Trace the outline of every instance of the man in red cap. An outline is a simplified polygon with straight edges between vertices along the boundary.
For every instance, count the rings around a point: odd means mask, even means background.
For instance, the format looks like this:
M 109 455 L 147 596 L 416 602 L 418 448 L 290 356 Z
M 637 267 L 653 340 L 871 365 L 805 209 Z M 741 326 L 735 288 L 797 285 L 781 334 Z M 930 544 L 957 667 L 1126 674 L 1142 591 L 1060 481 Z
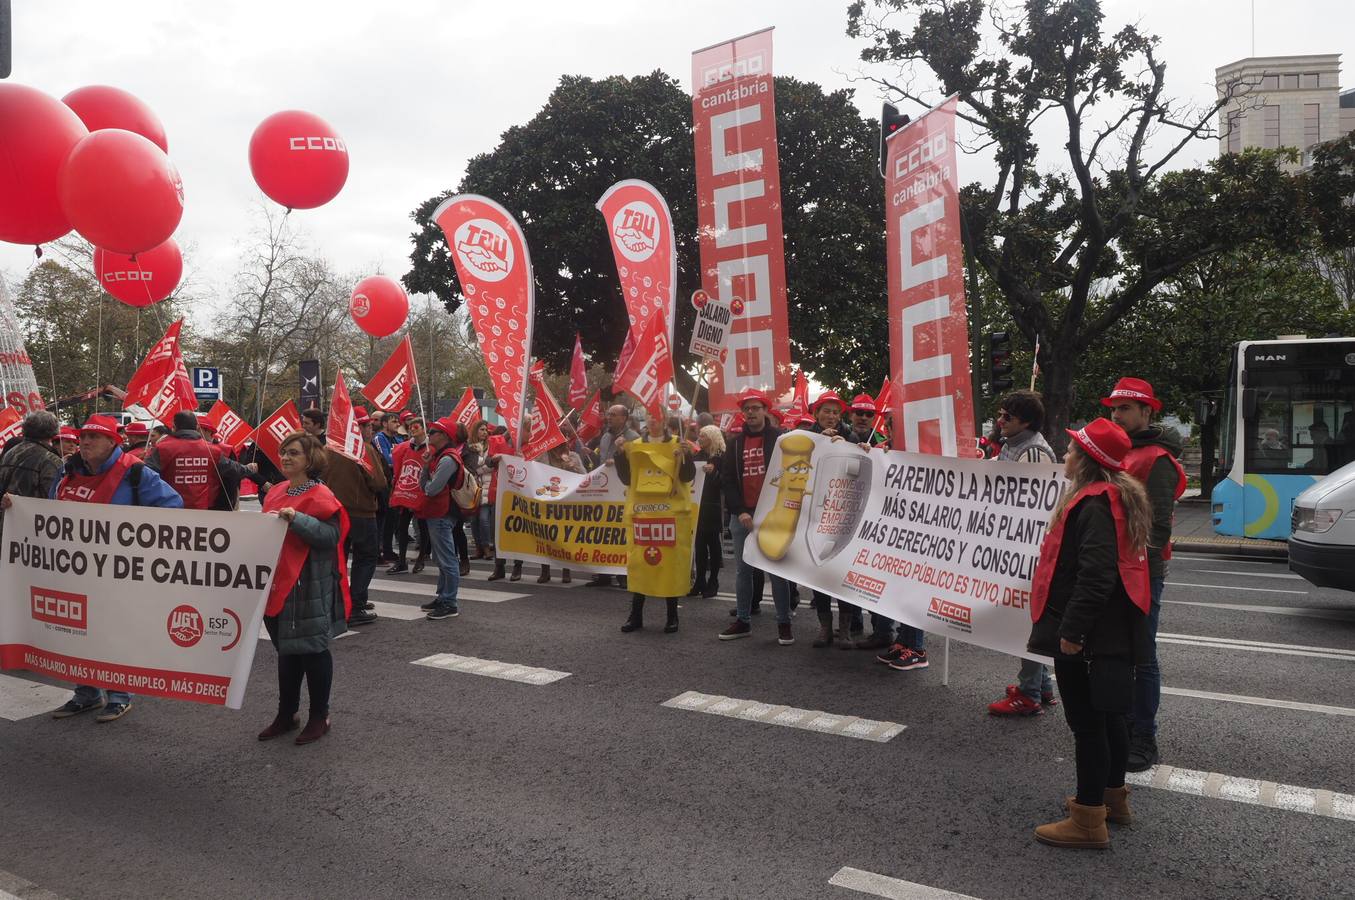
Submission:
M 846 403 L 836 391 L 829 390 L 820 394 L 810 407 L 816 422 L 807 429 L 833 439 L 848 439 L 852 429 L 843 426 L 842 418 Z M 860 634 L 864 629 L 864 621 L 860 608 L 839 599 L 837 601 L 839 613 L 838 645 L 842 650 L 855 648 L 853 633 Z M 833 642 L 832 609 L 833 597 L 818 591 L 813 591 L 813 606 L 817 614 L 820 630 L 812 645 L 815 649 L 831 646 Z M 862 642 L 863 649 L 889 646 L 889 640 L 880 641 L 879 636 L 872 640 Z M 885 623 L 890 621 L 881 617 Z
M 62 469 L 61 477 L 52 484 L 50 499 L 104 504 L 183 508 L 182 498 L 156 472 L 122 450 L 116 420 L 107 415 L 92 415 L 79 431 L 79 451 L 71 456 Z M 70 700 L 52 714 L 54 718 L 65 718 L 102 708 L 96 722 L 110 722 L 122 717 L 130 710 L 132 698 L 129 693 L 109 690 L 106 694 L 95 686 L 79 685 Z
M 70 457 L 79 447 L 79 430 L 70 426 L 61 426 L 57 438 L 58 451 L 63 459 Z
M 158 473 L 181 496 L 185 508 L 203 510 L 224 508 L 221 502 L 223 493 L 229 494 L 226 483 L 229 472 L 222 470 L 236 465 L 223 459 L 221 448 L 208 442 L 198 429 L 198 419 L 192 411 L 180 410 L 173 417 L 174 433 L 160 440 L 145 456 L 146 465 Z M 237 490 L 243 471 L 230 476 Z
M 464 482 L 464 476 L 459 449 L 465 438 L 465 427 L 448 416 L 431 423 L 428 428 L 429 458 L 420 478 L 426 499 L 420 515 L 427 520 L 435 559 L 439 570 L 435 599 L 426 616 L 430 621 L 459 616 L 458 598 L 460 562 L 454 539 L 454 530 L 461 523 L 453 521 L 454 507 L 450 492 Z
M 623 444 L 640 438 L 639 433 L 631 427 L 630 411 L 623 404 L 614 404 L 607 409 L 605 416 L 606 424 L 605 429 L 597 440 L 597 458 L 599 466 L 612 464 L 617 451 L 616 446 L 618 440 Z M 594 587 L 609 586 L 613 584 L 613 575 L 600 574 L 587 582 L 587 586 Z M 495 574 L 502 578 L 502 560 L 496 560 Z M 619 585 L 625 588 L 625 576 L 616 576 Z
M 753 517 L 766 475 L 768 462 L 781 431 L 768 420 L 767 412 L 772 403 L 763 392 L 748 389 L 739 396 L 739 406 L 744 420 L 741 432 L 729 442 L 723 461 L 722 482 L 726 508 L 731 518 L 730 527 L 736 564 L 736 620 L 718 636 L 722 640 L 731 640 L 750 636 L 752 607 L 755 595 L 754 580 L 758 570 L 744 560 L 743 546 L 754 530 Z M 769 572 L 778 628 L 778 643 L 783 646 L 795 643 L 791 626 L 790 586 L 786 580 Z
M 1111 409 L 1110 418 L 1129 435 L 1132 446 L 1124 460 L 1125 470 L 1144 483 L 1152 506 L 1153 520 L 1147 550 L 1151 590 L 1151 605 L 1148 617 L 1150 640 L 1149 658 L 1135 665 L 1134 705 L 1131 721 L 1132 732 L 1128 771 L 1143 772 L 1157 763 L 1160 757 L 1156 741 L 1156 716 L 1160 701 L 1161 678 L 1156 649 L 1156 637 L 1168 561 L 1175 504 L 1186 487 L 1186 476 L 1178 460 L 1182 450 L 1182 439 L 1174 429 L 1152 423 L 1152 415 L 1163 408 L 1151 384 L 1142 379 L 1128 377 L 1120 379 L 1102 403 Z
M 850 408 L 850 429 L 845 436 L 847 440 L 864 446 L 871 447 L 884 443 L 887 439 L 885 434 L 874 431 L 873 426 L 878 411 L 874 398 L 867 393 L 862 393 L 853 398 Z
M 138 421 L 134 421 L 127 424 L 124 431 L 126 439 L 125 451 L 138 459 L 144 459 L 149 449 L 148 444 L 150 430 L 146 423 Z

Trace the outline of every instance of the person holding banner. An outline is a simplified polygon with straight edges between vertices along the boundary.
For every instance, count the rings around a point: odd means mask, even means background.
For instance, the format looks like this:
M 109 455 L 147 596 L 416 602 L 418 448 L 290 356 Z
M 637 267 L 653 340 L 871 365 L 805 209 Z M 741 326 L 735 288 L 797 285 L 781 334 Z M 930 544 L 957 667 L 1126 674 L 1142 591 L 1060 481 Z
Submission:
M 515 451 L 513 440 L 503 425 L 495 429 L 491 428 L 486 440 L 487 453 L 482 458 L 485 469 L 491 475 L 486 496 L 488 502 L 482 503 L 481 509 L 488 509 L 487 517 L 489 533 L 492 537 L 496 533 L 495 504 L 492 499 L 496 496 L 498 477 L 498 466 L 501 455 L 512 455 Z M 497 555 L 497 547 L 494 553 L 494 569 L 487 580 L 491 581 L 502 580 L 505 576 L 506 560 Z M 514 560 L 512 580 L 517 582 L 521 577 L 522 560 Z
M 52 482 L 49 499 L 92 503 L 173 508 L 184 508 L 179 494 L 154 471 L 122 450 L 116 420 L 107 415 L 92 415 L 79 430 L 79 450 L 66 461 L 59 479 Z M 95 721 L 102 723 L 118 720 L 131 709 L 132 694 L 119 691 L 101 691 L 97 686 L 79 685 L 70 700 L 52 714 L 54 718 L 67 718 L 91 710 L 103 708 Z M 7 495 L 2 504 L 7 507 L 9 500 Z
M 280 517 L 288 526 L 262 620 L 278 655 L 279 708 L 273 722 L 256 736 L 259 741 L 269 740 L 298 729 L 301 682 L 306 681 L 310 702 L 308 722 L 294 741 L 298 745 L 310 744 L 330 731 L 329 705 L 334 666 L 329 643 L 345 631 L 351 601 L 344 571 L 343 544 L 349 525 L 348 515 L 335 495 L 319 479 L 324 474 L 330 455 L 318 439 L 302 433 L 294 433 L 281 441 L 278 454 L 285 481 L 267 495 L 262 512 Z
M 614 404 L 607 409 L 605 416 L 606 427 L 597 440 L 597 465 L 603 466 L 613 462 L 618 453 L 619 447 L 630 441 L 638 440 L 640 436 L 631 426 L 630 412 L 624 404 Z M 593 587 L 612 586 L 614 576 L 607 574 L 599 574 L 588 582 L 587 586 Z M 626 588 L 625 576 L 618 576 L 620 587 Z
M 487 463 L 490 425 L 481 418 L 470 425 L 463 458 L 470 454 L 475 460 L 474 470 L 480 483 L 487 486 L 482 493 L 480 504 L 471 520 L 471 530 L 476 546 L 475 559 L 494 559 L 495 530 L 493 482 L 495 473 Z
M 393 451 L 393 485 L 390 498 L 390 505 L 395 523 L 394 534 L 398 548 L 394 564 L 386 571 L 387 575 L 403 574 L 411 571 L 407 561 L 407 553 L 410 540 L 409 528 L 412 522 L 416 522 L 419 536 L 414 574 L 420 573 L 431 550 L 427 521 L 415 514 L 422 508 L 425 496 L 420 484 L 421 473 L 427 461 L 426 433 L 423 419 L 416 416 L 405 421 L 409 439 L 396 445 Z
M 41 498 L 47 498 L 64 462 L 53 445 L 60 427 L 55 415 L 46 410 L 33 410 L 22 419 L 20 440 L 7 448 L 0 458 L 0 495 Z
M 542 463 L 550 466 L 577 474 L 586 474 L 587 470 L 576 452 L 570 449 L 569 440 L 548 449 L 541 458 Z M 551 578 L 550 565 L 542 563 L 538 583 L 549 583 Z M 568 584 L 572 582 L 571 569 L 562 567 L 561 583 Z
M 1128 721 L 1134 698 L 1134 663 L 1145 656 L 1149 641 L 1147 614 L 1152 600 L 1146 550 L 1153 514 L 1144 487 L 1125 471 L 1131 442 L 1124 430 L 1107 419 L 1095 419 L 1080 431 L 1067 431 L 1072 438 L 1064 464 L 1068 482 L 1042 543 L 1031 592 L 1032 625 L 1028 651 L 1052 657 L 1067 721 L 1075 739 L 1077 793 L 1067 800 L 1068 818 L 1035 828 L 1036 840 L 1056 847 L 1105 849 L 1110 845 L 1106 822 L 1129 824 L 1131 819 L 1125 775 L 1129 752 Z
M 628 588 L 633 592 L 630 616 L 620 629 L 626 634 L 643 627 L 643 607 L 646 595 L 667 600 L 666 634 L 678 631 L 677 603 L 688 587 L 691 571 L 691 551 L 695 518 L 689 493 L 697 470 L 689 444 L 670 432 L 663 418 L 651 413 L 642 439 L 628 442 L 622 435 L 616 438 L 614 459 L 617 476 L 627 487 L 627 517 L 631 523 L 627 571 Z
M 458 598 L 460 571 L 460 562 L 453 535 L 454 528 L 459 527 L 459 520 L 453 521 L 451 492 L 464 479 L 459 450 L 466 437 L 465 427 L 448 417 L 437 420 L 428 427 L 430 454 L 419 480 L 426 498 L 421 513 L 428 521 L 434 556 L 439 572 L 436 594 L 426 616 L 431 621 L 459 616 Z
M 829 390 L 821 394 L 810 409 L 815 421 L 806 429 L 834 439 L 847 440 L 851 433 L 851 428 L 842 426 L 842 417 L 845 403 L 837 392 Z M 852 649 L 857 646 L 853 636 L 864 630 L 863 616 L 859 607 L 838 599 L 838 645 L 840 649 Z M 812 602 L 820 625 L 820 632 L 812 644 L 816 649 L 831 646 L 833 642 L 832 614 L 831 605 L 834 601 L 832 596 L 814 590 Z M 861 649 L 876 649 L 890 645 L 890 619 L 877 615 L 873 620 L 873 638 L 861 642 Z
M 695 578 L 688 596 L 700 596 L 707 599 L 714 597 L 719 592 L 718 577 L 722 564 L 721 532 L 723 528 L 721 475 L 726 447 L 724 436 L 712 423 L 700 429 L 697 436 L 698 452 L 694 459 L 704 467 L 705 475 L 698 513 L 695 554 Z

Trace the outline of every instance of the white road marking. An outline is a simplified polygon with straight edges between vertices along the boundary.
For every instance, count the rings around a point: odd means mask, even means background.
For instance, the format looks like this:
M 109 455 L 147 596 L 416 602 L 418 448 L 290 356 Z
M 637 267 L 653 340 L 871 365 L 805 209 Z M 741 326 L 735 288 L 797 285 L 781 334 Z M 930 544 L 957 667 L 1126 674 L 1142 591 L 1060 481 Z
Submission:
M 1316 647 L 1265 642 L 1260 642 L 1192 635 L 1177 634 L 1158 632 L 1157 639 L 1159 643 L 1175 644 L 1204 647 L 1212 649 L 1238 650 L 1250 652 L 1262 652 L 1287 655 L 1337 659 L 1355 662 L 1355 650 L 1329 647 Z
M 0 869 L 0 900 L 63 900 L 60 896 L 14 874 Z
M 373 579 L 369 589 L 396 593 L 420 596 L 431 600 L 436 592 L 436 585 L 426 583 L 410 583 Z M 518 599 L 528 596 L 527 594 L 469 588 L 458 588 L 458 600 L 495 603 Z
M 333 639 L 336 640 L 347 638 L 354 636 L 359 633 L 356 629 L 350 628 Z M 258 636 L 258 640 L 268 640 L 270 639 L 265 626 L 261 624 Z
M 971 896 L 889 877 L 849 867 L 843 867 L 829 880 L 829 884 L 835 886 L 892 900 L 977 900 Z
M 1259 577 L 1264 578 L 1286 579 L 1293 580 L 1303 580 L 1301 576 L 1290 573 L 1279 573 L 1243 572 L 1224 570 L 1202 569 L 1192 569 L 1191 572 L 1214 574 L 1229 575 L 1251 578 Z
M 666 707 L 706 713 L 767 724 L 785 726 L 884 743 L 901 733 L 906 726 L 890 722 L 865 719 L 748 700 L 742 700 L 692 691 L 688 691 L 661 704 Z
M 1351 708 L 1247 696 L 1169 687 L 1164 686 L 1161 690 L 1163 694 L 1244 704 L 1334 715 L 1355 717 L 1355 709 Z
M 51 712 L 66 702 L 71 696 L 71 688 L 54 686 L 13 676 L 0 675 L 0 719 L 15 721 Z
M 412 662 L 412 664 L 444 669 L 536 685 L 548 684 L 569 677 L 571 673 L 497 661 L 461 656 L 454 654 L 436 654 Z
M 1255 612 L 1343 621 L 1355 621 L 1355 610 L 1341 610 L 1306 607 L 1282 607 L 1272 606 L 1171 600 L 1163 599 L 1163 603 L 1186 605 L 1224 610 Z
M 1287 594 L 1306 595 L 1311 592 L 1279 589 L 1238 587 L 1229 585 L 1219 585 L 1173 582 L 1164 582 L 1166 586 L 1183 587 L 1188 587 L 1221 590 L 1257 592 L 1280 594 Z
M 1160 765 L 1139 773 L 1128 773 L 1125 778 L 1128 783 L 1214 799 L 1226 800 L 1330 818 L 1355 821 L 1355 796 L 1322 790 Z
M 407 621 L 426 618 L 426 611 L 420 610 L 417 606 L 379 601 L 373 601 L 374 611 L 379 617 Z
M 570 589 L 581 586 L 593 577 L 593 573 L 571 570 L 572 581 L 567 584 L 560 582 L 560 569 L 552 567 L 552 580 L 546 584 L 551 587 Z M 493 570 L 473 568 L 469 575 L 460 577 L 464 580 L 487 581 Z M 517 582 L 510 582 L 507 578 L 501 579 L 505 584 L 520 585 L 529 582 L 535 586 L 539 567 L 536 574 L 530 574 L 530 570 L 524 567 L 523 578 Z

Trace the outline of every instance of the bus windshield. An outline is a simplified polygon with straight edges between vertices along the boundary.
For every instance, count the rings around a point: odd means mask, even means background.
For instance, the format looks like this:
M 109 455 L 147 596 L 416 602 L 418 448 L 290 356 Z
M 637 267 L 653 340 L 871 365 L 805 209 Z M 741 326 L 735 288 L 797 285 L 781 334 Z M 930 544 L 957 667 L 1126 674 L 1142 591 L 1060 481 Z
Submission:
M 1240 440 L 1245 451 L 1244 469 L 1259 474 L 1292 474 L 1325 475 L 1355 460 L 1355 366 L 1348 365 L 1342 357 L 1326 359 L 1340 349 L 1350 349 L 1348 345 L 1328 346 L 1325 353 L 1285 353 L 1290 359 L 1276 362 L 1248 360 L 1246 390 L 1254 395 L 1254 404 L 1249 403 Z

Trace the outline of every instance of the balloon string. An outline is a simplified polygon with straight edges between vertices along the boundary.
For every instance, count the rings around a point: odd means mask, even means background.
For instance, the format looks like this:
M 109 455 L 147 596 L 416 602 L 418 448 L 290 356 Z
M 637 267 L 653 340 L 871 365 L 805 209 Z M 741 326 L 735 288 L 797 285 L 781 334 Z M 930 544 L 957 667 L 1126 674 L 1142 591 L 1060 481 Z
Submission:
M 101 290 L 98 295 L 98 319 L 96 353 L 96 370 L 94 406 L 94 412 L 98 412 L 102 393 L 101 370 L 102 332 L 104 301 L 104 294 Z

